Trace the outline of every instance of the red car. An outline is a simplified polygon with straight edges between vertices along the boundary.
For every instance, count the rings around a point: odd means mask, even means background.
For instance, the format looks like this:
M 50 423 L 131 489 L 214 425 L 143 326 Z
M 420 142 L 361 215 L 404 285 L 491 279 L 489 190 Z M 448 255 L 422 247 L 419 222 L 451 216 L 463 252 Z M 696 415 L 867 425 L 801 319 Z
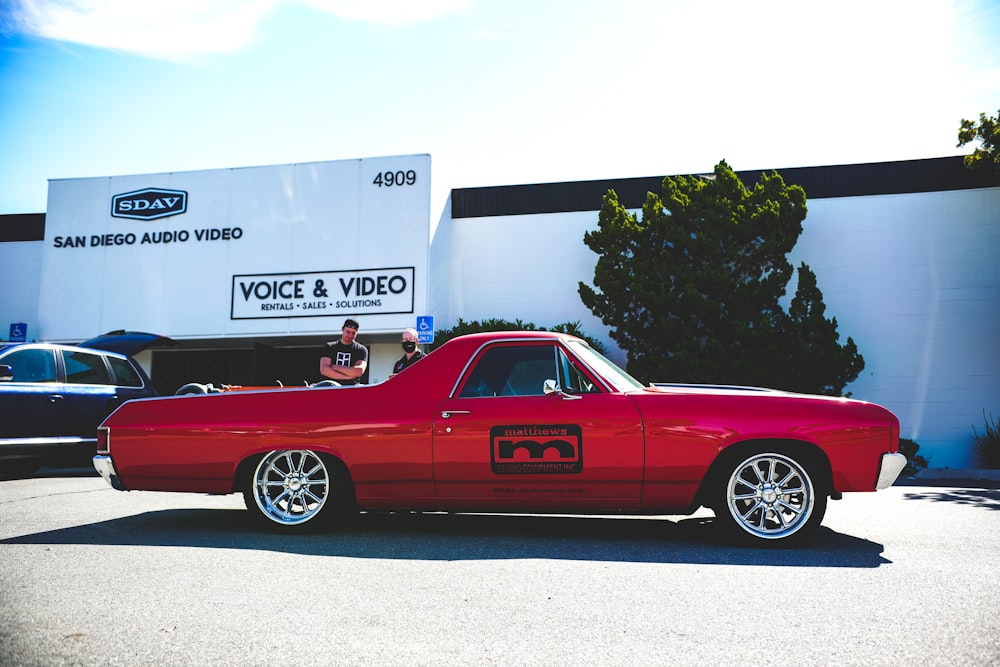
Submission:
M 373 386 L 296 388 L 133 400 L 123 405 L 101 424 L 95 467 L 115 489 L 226 494 L 242 491 L 247 507 L 266 525 L 289 532 L 334 524 L 356 510 L 676 515 L 690 513 L 703 506 L 713 509 L 720 525 L 749 542 L 787 542 L 807 536 L 822 520 L 829 499 L 851 491 L 872 491 L 890 486 L 907 461 L 898 451 L 899 421 L 888 409 L 860 401 L 749 388 L 672 385 L 644 386 L 577 338 L 551 332 L 503 332 L 457 337 L 396 376 Z

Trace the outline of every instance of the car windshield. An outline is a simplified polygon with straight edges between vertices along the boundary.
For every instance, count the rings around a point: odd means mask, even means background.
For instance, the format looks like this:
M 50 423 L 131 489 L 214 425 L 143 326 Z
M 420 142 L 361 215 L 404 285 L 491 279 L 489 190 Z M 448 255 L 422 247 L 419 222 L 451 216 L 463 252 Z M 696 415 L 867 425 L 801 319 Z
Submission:
M 624 392 L 644 388 L 641 383 L 601 354 L 582 341 L 569 341 L 571 348 L 576 355 L 611 384 L 616 391 Z

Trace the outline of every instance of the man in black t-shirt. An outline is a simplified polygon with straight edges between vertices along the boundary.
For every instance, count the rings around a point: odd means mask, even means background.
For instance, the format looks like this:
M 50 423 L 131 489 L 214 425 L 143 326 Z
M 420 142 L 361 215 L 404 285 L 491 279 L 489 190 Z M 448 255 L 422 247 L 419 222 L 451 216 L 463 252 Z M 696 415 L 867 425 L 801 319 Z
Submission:
M 333 380 L 342 384 L 358 384 L 367 369 L 368 349 L 355 340 L 359 326 L 357 321 L 349 318 L 345 322 L 342 329 L 342 337 L 337 341 L 329 342 L 324 345 L 320 354 L 320 373 L 324 378 Z

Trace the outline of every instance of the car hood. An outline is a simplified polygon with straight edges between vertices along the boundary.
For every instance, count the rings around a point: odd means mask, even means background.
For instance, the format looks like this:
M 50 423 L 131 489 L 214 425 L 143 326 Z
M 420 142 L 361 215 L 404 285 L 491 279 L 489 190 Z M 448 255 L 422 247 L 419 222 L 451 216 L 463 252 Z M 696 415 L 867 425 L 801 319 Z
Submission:
M 648 395 L 677 395 L 738 398 L 742 397 L 766 399 L 771 398 L 805 400 L 843 404 L 869 404 L 865 401 L 841 396 L 834 396 L 794 392 L 761 387 L 733 385 L 695 384 L 669 383 L 652 383 L 642 391 Z
M 655 383 L 650 383 L 651 388 L 668 391 L 672 390 L 696 393 L 739 393 L 743 392 L 768 393 L 791 393 L 779 390 L 761 387 L 736 385 L 702 384 L 676 383 Z
M 119 330 L 110 332 L 80 343 L 79 347 L 104 350 L 131 356 L 154 345 L 174 345 L 175 341 L 167 337 L 149 333 Z

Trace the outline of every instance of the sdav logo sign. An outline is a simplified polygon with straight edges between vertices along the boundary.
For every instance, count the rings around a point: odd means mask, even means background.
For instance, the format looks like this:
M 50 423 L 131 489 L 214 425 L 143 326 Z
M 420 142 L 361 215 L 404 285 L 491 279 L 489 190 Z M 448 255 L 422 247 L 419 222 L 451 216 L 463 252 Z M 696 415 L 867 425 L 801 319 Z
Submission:
M 120 194 L 113 196 L 111 215 L 115 217 L 149 220 L 171 216 L 187 212 L 187 192 L 183 191 L 148 188 L 141 190 Z
M 491 457 L 492 471 L 497 474 L 568 474 L 579 473 L 583 470 L 582 447 L 582 431 L 578 425 L 566 424 L 562 425 L 523 425 L 495 426 L 491 428 Z

